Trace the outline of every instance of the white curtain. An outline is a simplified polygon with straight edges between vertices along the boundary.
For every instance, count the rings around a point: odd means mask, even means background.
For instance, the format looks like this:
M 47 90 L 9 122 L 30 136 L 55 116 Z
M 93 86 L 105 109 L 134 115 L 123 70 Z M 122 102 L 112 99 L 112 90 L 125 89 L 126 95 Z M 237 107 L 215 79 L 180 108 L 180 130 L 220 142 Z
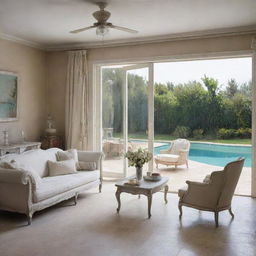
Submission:
M 89 91 L 88 84 L 88 71 L 87 64 L 86 51 L 84 50 L 82 51 L 72 51 L 68 52 L 68 66 L 67 75 L 66 98 L 66 111 L 65 120 L 66 142 L 66 149 L 74 148 L 82 150 L 87 150 L 88 136 L 87 132 L 88 104 Z

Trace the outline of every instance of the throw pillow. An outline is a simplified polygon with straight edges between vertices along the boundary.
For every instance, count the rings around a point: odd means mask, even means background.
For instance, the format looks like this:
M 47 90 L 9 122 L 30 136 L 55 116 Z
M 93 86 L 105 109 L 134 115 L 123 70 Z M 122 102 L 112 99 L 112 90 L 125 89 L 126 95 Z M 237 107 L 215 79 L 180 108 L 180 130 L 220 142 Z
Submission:
M 60 175 L 73 174 L 77 172 L 76 167 L 76 165 L 75 160 L 71 159 L 67 160 L 54 162 L 49 160 L 48 163 L 49 172 L 49 176 L 56 176 Z
M 68 160 L 72 159 L 75 160 L 77 170 L 79 170 L 80 169 L 78 159 L 78 154 L 76 149 L 70 149 L 66 151 L 59 151 L 56 153 L 57 161 L 61 161 Z
M 91 171 L 96 170 L 97 166 L 96 168 L 96 163 L 94 162 L 83 162 L 79 161 L 79 169 L 82 170 L 86 170 Z
M 60 161 L 68 160 L 72 159 L 75 160 L 76 164 L 78 161 L 78 154 L 76 149 L 69 149 L 71 150 L 63 151 L 59 151 L 56 153 L 57 157 L 57 160 Z

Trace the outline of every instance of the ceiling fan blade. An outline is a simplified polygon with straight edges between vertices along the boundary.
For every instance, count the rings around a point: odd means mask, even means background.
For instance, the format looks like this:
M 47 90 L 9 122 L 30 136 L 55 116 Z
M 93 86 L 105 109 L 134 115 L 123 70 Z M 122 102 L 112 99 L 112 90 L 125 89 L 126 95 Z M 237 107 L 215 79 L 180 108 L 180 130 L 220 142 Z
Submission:
M 79 33 L 84 31 L 97 27 L 94 25 L 92 26 L 86 27 L 79 29 L 71 31 L 69 32 L 71 33 L 75 33 L 73 34 L 78 33 Z
M 130 33 L 136 34 L 137 32 L 138 34 L 138 31 L 131 29 L 123 27 L 117 26 L 112 24 L 110 25 L 109 26 L 109 27 L 115 29 L 123 31 Z

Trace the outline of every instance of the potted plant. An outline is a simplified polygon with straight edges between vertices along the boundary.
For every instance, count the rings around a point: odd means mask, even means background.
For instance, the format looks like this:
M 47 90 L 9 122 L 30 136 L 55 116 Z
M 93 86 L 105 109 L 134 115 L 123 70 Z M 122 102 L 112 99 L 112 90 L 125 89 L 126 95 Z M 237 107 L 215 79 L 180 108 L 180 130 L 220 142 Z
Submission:
M 125 156 L 128 160 L 128 166 L 135 166 L 136 168 L 136 176 L 137 180 L 141 180 L 142 178 L 142 169 L 144 164 L 148 162 L 152 159 L 152 152 L 151 154 L 148 150 L 139 148 L 137 151 L 127 151 L 129 152 L 125 153 Z

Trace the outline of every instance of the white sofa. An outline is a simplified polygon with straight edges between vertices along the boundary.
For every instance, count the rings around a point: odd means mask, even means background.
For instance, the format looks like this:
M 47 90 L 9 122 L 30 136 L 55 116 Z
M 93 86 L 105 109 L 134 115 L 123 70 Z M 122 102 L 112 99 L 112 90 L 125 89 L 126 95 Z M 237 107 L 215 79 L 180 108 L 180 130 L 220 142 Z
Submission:
M 52 148 L 51 149 L 45 150 L 38 149 L 25 152 L 21 154 L 11 154 L 0 158 L 0 162 L 10 162 L 14 160 L 16 164 L 22 166 L 24 169 L 12 169 L 0 168 L 0 209 L 10 211 L 26 214 L 28 218 L 28 224 L 31 224 L 32 217 L 33 213 L 68 199 L 74 197 L 76 204 L 77 195 L 81 192 L 92 187 L 99 186 L 99 190 L 101 193 L 102 179 L 102 152 L 78 151 L 78 160 L 85 162 L 96 162 L 96 170 L 91 171 L 81 170 L 74 174 L 70 174 L 50 177 L 48 175 L 48 168 L 47 161 L 57 161 L 56 157 L 56 153 L 62 149 Z

